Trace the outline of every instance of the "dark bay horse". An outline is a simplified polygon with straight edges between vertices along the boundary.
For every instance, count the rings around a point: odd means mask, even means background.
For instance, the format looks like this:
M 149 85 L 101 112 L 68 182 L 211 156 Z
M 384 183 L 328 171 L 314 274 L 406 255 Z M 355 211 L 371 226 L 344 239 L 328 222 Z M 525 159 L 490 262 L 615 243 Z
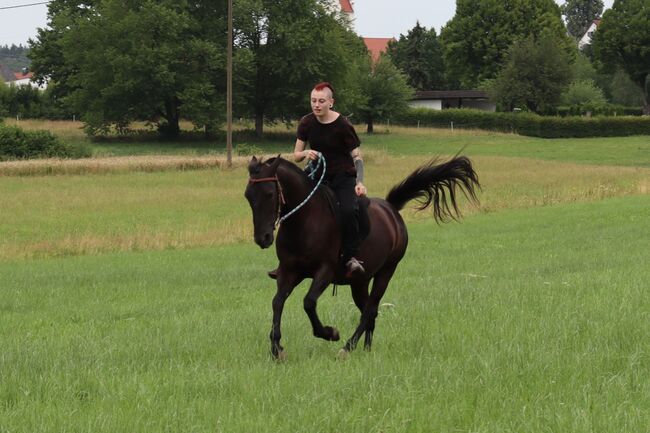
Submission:
M 439 164 L 434 160 L 417 169 L 389 192 L 385 200 L 372 197 L 369 204 L 370 232 L 361 245 L 358 257 L 363 263 L 366 273 L 348 278 L 340 261 L 341 240 L 339 226 L 323 186 L 302 206 L 279 226 L 276 242 L 276 251 L 279 262 L 277 277 L 277 292 L 272 301 L 273 315 L 272 329 L 270 335 L 272 356 L 282 359 L 286 356 L 281 344 L 281 318 L 285 301 L 299 283 L 307 278 L 313 279 L 304 301 L 304 308 L 309 318 L 315 336 L 330 341 L 339 341 L 340 335 L 336 328 L 322 325 L 316 310 L 317 299 L 331 283 L 351 286 L 353 300 L 361 312 L 361 318 L 358 326 L 341 351 L 341 355 L 345 355 L 354 349 L 365 332 L 365 348 L 370 350 L 380 301 L 398 264 L 406 252 L 408 240 L 407 228 L 399 212 L 408 201 L 415 199 L 419 201 L 421 210 L 431 206 L 435 220 L 441 222 L 457 218 L 459 214 L 456 197 L 459 189 L 472 201 L 477 202 L 475 189 L 481 187 L 469 158 L 458 156 Z M 248 167 L 250 177 L 245 195 L 252 209 L 255 241 L 261 248 L 268 248 L 273 244 L 276 225 L 282 215 L 286 215 L 302 203 L 314 189 L 316 183 L 294 164 L 279 157 L 264 161 L 253 157 Z M 372 279 L 373 283 L 370 293 L 367 289 Z

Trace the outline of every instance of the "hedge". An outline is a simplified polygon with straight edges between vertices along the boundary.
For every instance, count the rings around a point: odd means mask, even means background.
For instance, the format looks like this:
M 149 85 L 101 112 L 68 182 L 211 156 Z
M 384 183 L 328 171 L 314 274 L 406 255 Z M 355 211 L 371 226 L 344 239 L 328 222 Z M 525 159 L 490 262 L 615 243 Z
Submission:
M 81 146 L 66 145 L 60 141 L 58 137 L 47 131 L 25 131 L 20 128 L 13 126 L 7 126 L 0 124 L 0 161 L 20 159 L 45 158 L 77 158 L 90 156 L 90 152 L 88 148 Z
M 399 116 L 390 120 L 394 124 L 409 126 L 414 126 L 450 128 L 453 124 L 453 128 L 492 130 L 499 132 L 516 133 L 522 135 L 549 138 L 650 135 L 650 116 L 587 117 L 571 116 L 566 117 L 550 116 L 541 116 L 530 113 L 516 113 L 494 112 L 466 109 L 433 110 L 426 108 L 410 108 Z

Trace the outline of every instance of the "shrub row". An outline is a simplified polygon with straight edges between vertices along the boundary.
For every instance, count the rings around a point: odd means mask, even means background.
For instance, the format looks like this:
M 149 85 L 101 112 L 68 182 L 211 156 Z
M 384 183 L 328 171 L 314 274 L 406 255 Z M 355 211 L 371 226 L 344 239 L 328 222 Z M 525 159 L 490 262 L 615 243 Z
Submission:
M 493 112 L 465 109 L 434 110 L 425 108 L 410 108 L 398 117 L 390 120 L 395 124 L 407 126 L 415 126 L 451 128 L 453 123 L 454 128 L 490 130 L 500 132 L 517 133 L 522 135 L 549 138 L 650 135 L 650 117 L 646 116 L 638 117 L 629 116 L 607 117 L 585 117 L 571 116 L 567 117 L 547 116 L 541 116 L 530 113 L 515 113 Z
M 0 161 L 19 159 L 46 158 L 77 158 L 90 156 L 90 152 L 88 148 L 81 146 L 76 146 L 64 144 L 54 135 L 47 131 L 25 131 L 20 128 L 13 126 L 7 126 L 0 124 Z
M 627 107 L 619 105 L 607 104 L 603 105 L 599 104 L 577 104 L 579 105 L 563 106 L 558 107 L 553 113 L 543 113 L 545 114 L 556 115 L 565 117 L 568 116 L 581 116 L 589 113 L 593 116 L 643 116 L 643 107 Z

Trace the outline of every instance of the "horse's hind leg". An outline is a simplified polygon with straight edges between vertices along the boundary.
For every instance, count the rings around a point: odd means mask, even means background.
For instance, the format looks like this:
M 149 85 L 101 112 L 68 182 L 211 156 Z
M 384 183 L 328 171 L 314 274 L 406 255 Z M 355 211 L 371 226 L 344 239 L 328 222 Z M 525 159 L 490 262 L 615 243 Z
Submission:
M 365 280 L 361 281 L 358 281 L 351 284 L 351 289 L 352 295 L 354 302 L 357 307 L 362 313 L 369 297 L 368 292 L 368 288 L 370 280 Z
M 397 265 L 394 265 L 380 270 L 374 277 L 372 289 L 363 309 L 360 322 L 353 335 L 346 343 L 343 350 L 347 352 L 354 350 L 362 334 L 365 332 L 365 340 L 364 345 L 366 350 L 370 350 L 372 345 L 372 338 L 375 326 L 379 303 L 385 292 Z
M 339 332 L 336 328 L 329 326 L 323 326 L 318 316 L 316 309 L 318 299 L 330 283 L 332 278 L 328 273 L 323 273 L 315 277 L 307 294 L 304 299 L 304 309 L 308 316 L 312 325 L 314 336 L 330 341 L 338 341 L 340 338 Z

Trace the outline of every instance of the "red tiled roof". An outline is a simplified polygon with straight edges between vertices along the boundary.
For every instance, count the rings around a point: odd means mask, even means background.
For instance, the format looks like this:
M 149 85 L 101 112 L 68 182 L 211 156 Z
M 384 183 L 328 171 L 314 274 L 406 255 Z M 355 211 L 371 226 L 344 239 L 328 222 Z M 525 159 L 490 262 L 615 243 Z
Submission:
M 31 72 L 26 73 L 28 74 L 24 74 L 20 72 L 15 72 L 14 75 L 16 80 L 26 79 L 30 79 L 33 77 L 33 73 Z
M 394 40 L 394 38 L 363 38 L 366 46 L 371 55 L 373 62 L 377 62 L 382 52 L 386 52 L 388 44 L 391 40 Z
M 340 0 L 340 2 L 341 10 L 346 13 L 353 13 L 354 11 L 351 3 L 350 0 Z

